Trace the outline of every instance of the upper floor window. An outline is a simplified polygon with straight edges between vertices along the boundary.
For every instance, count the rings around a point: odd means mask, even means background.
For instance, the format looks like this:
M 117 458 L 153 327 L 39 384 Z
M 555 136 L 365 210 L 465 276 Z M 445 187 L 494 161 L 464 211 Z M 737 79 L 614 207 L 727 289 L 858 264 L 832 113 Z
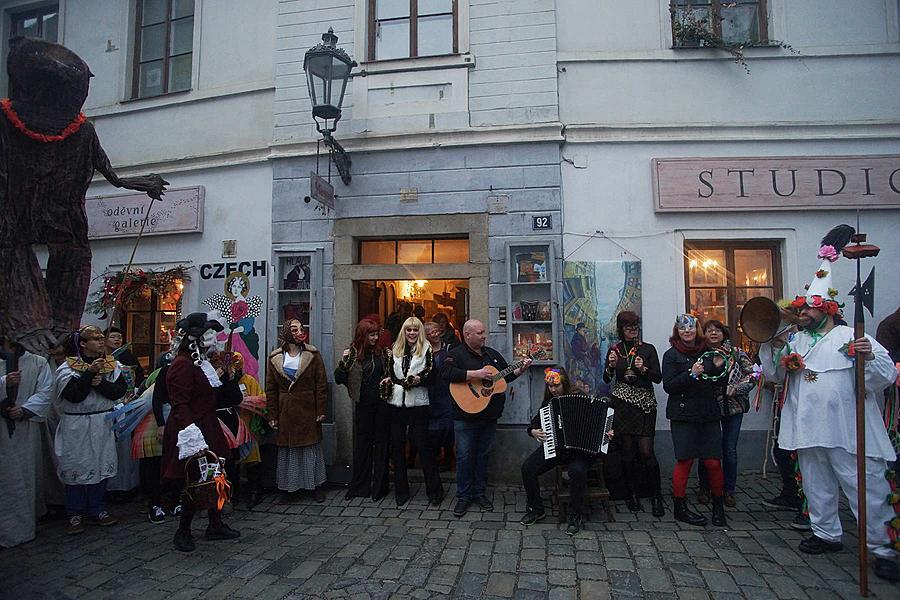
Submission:
M 674 47 L 695 47 L 707 45 L 702 32 L 707 31 L 727 45 L 761 44 L 768 42 L 767 19 L 767 0 L 671 0 Z
M 458 52 L 458 0 L 368 0 L 369 7 L 368 42 L 368 56 L 370 60 L 383 60 L 454 54 Z
M 58 4 L 52 4 L 28 11 L 11 14 L 11 37 L 22 36 L 41 39 L 51 42 L 57 42 L 59 17 Z
M 136 11 L 134 64 L 132 97 L 141 98 L 188 90 L 191 86 L 194 18 L 194 0 L 137 0 Z

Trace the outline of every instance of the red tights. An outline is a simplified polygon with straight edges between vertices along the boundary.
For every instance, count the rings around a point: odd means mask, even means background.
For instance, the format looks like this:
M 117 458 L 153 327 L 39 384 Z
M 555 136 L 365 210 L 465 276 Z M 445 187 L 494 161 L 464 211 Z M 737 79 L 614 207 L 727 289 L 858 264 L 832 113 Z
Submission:
M 684 498 L 686 494 L 687 483 L 693 465 L 694 459 L 685 459 L 676 461 L 673 473 L 673 494 L 675 498 Z M 720 459 L 702 459 L 708 474 L 710 487 L 713 496 L 718 497 L 723 496 L 724 476 Z

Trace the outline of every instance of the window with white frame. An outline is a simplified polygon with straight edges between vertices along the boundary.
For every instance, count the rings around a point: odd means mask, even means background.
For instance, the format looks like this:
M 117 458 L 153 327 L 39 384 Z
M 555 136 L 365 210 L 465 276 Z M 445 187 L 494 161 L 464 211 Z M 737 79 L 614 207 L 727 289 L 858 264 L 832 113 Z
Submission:
M 132 98 L 143 98 L 190 90 L 192 79 L 194 8 L 195 0 L 137 0 L 136 11 Z
M 55 3 L 25 11 L 12 13 L 10 35 L 11 37 L 20 36 L 42 39 L 49 42 L 58 42 L 59 6 Z
M 458 53 L 458 0 L 368 0 L 368 50 L 367 55 L 369 60 L 383 60 L 446 55 Z
M 767 0 L 671 0 L 670 7 L 672 18 L 674 48 L 703 46 L 703 36 L 698 34 L 698 29 L 702 28 L 729 45 L 745 45 L 764 44 L 768 42 Z

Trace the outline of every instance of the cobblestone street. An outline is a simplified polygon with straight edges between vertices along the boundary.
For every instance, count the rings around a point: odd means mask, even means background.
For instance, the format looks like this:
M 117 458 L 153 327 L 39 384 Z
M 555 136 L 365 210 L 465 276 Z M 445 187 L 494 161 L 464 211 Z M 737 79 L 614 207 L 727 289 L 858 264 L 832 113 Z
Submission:
M 802 534 L 787 527 L 792 513 L 765 510 L 760 500 L 776 493 L 776 475 L 764 480 L 758 475 L 743 475 L 737 508 L 729 511 L 729 529 L 685 527 L 668 516 L 658 520 L 646 512 L 635 517 L 616 502 L 615 523 L 599 522 L 599 508 L 593 505 L 593 519 L 574 537 L 567 536 L 554 515 L 527 529 L 518 522 L 524 511 L 525 496 L 520 488 L 493 488 L 494 512 L 474 508 L 460 520 L 451 515 L 454 488 L 438 510 L 427 506 L 421 483 L 414 484 L 414 499 L 398 511 L 391 496 L 378 504 L 359 499 L 344 501 L 344 489 L 330 489 L 325 505 L 306 497 L 287 505 L 272 495 L 252 512 L 237 509 L 225 519 L 243 534 L 238 542 L 207 542 L 201 538 L 206 519 L 195 519 L 196 552 L 187 556 L 172 550 L 173 519 L 162 525 L 150 525 L 137 502 L 111 507 L 121 524 L 105 529 L 91 526 L 83 536 L 66 537 L 62 520 L 40 528 L 36 541 L 0 553 L 0 596 L 17 600 L 88 598 L 163 600 L 250 598 L 261 600 L 320 598 L 516 598 L 521 599 L 684 598 L 857 598 L 855 539 L 850 514 L 844 509 L 845 549 L 842 553 L 811 557 L 796 551 Z M 876 598 L 897 598 L 900 590 L 870 575 L 871 591 Z

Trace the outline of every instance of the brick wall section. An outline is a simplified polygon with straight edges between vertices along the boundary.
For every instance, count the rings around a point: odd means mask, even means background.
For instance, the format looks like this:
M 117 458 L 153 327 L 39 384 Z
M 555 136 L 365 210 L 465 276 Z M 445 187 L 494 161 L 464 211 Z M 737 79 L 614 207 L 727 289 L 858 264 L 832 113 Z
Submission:
M 476 66 L 470 75 L 469 94 L 470 125 L 480 127 L 487 126 L 555 122 L 559 120 L 557 86 L 556 55 L 556 17 L 553 3 L 545 0 L 470 0 L 470 37 L 471 51 L 476 60 Z
M 484 127 L 554 122 L 559 121 L 556 63 L 556 15 L 553 3 L 546 0 L 469 0 L 470 51 L 475 57 L 476 67 L 469 73 L 469 126 Z M 320 41 L 322 33 L 332 26 L 339 37 L 339 45 L 359 61 L 366 49 L 354 47 L 354 28 L 366 26 L 354 23 L 355 0 L 281 0 L 277 20 L 275 63 L 276 87 L 274 113 L 274 142 L 279 144 L 316 138 L 302 63 L 305 51 Z M 353 99 L 351 82 L 344 103 L 346 121 L 352 116 Z M 410 119 L 413 124 L 427 121 Z
M 489 287 L 489 344 L 508 356 L 506 328 L 496 326 L 499 308 L 506 305 L 506 243 L 532 234 L 530 216 L 535 213 L 552 214 L 554 230 L 541 236 L 555 238 L 558 282 L 561 271 L 559 263 L 561 249 L 560 174 L 557 143 L 481 146 L 359 153 L 353 155 L 353 179 L 349 188 L 333 177 L 337 192 L 336 211 L 326 217 L 302 200 L 309 192 L 309 172 L 315 169 L 315 158 L 293 158 L 274 161 L 272 241 L 274 245 L 289 243 L 321 244 L 324 248 L 323 305 L 322 349 L 327 362 L 331 359 L 334 280 L 332 226 L 333 218 L 376 217 L 395 215 L 460 214 L 484 214 L 490 192 L 509 194 L 509 212 L 489 215 L 489 240 L 490 280 Z M 399 188 L 418 188 L 418 202 L 400 202 Z M 402 235 L 402 231 L 384 233 Z

